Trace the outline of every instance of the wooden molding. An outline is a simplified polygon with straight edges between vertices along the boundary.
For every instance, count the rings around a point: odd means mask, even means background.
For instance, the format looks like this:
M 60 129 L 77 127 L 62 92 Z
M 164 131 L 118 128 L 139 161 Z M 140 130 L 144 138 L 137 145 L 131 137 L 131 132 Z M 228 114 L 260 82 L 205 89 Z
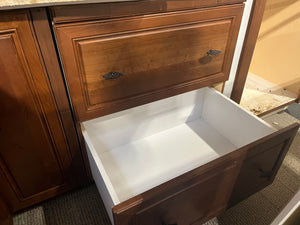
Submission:
M 83 185 L 91 180 L 91 176 L 84 145 L 80 142 L 81 136 L 79 132 L 77 135 L 77 131 L 80 132 L 74 122 L 66 90 L 63 79 L 62 71 L 61 71 L 56 50 L 49 23 L 47 13 L 45 8 L 38 8 L 36 9 L 31 9 L 31 14 L 33 21 L 33 26 L 35 30 L 36 37 L 39 43 L 39 45 L 46 69 L 51 85 L 54 96 L 61 118 L 61 122 L 64 128 L 72 156 L 74 157 L 73 162 L 76 169 L 77 167 L 77 182 L 79 185 Z M 82 160 L 86 161 L 85 162 L 85 168 L 83 168 L 83 164 Z
M 255 47 L 260 28 L 263 17 L 265 7 L 266 3 L 266 0 L 254 0 L 250 17 L 247 30 L 241 55 L 234 83 L 233 88 L 231 95 L 231 99 L 238 103 L 240 103 L 243 91 L 248 73 L 251 62 Z
M 219 6 L 224 5 L 236 4 L 244 2 L 245 0 L 178 0 L 175 1 L 173 0 L 155 1 L 151 0 L 145 0 L 141 1 L 135 1 L 107 3 L 91 4 L 85 4 L 78 6 L 79 5 L 60 6 L 50 7 L 50 13 L 55 24 L 64 23 L 74 22 L 79 21 L 86 21 L 117 18 L 124 17 L 141 15 L 150 14 L 170 12 L 174 11 L 187 10 L 199 8 L 203 8 Z

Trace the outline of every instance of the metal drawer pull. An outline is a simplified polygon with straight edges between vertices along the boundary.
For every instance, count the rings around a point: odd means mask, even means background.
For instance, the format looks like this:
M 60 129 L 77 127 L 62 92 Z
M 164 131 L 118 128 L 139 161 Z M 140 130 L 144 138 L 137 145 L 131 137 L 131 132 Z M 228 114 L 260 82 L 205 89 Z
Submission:
M 260 177 L 263 178 L 269 178 L 273 175 L 273 171 L 264 171 L 261 169 L 259 169 L 260 173 L 261 173 Z
M 216 56 L 222 53 L 222 51 L 216 50 L 211 49 L 211 51 L 210 49 L 207 53 L 207 55 Z
M 164 222 L 162 222 L 162 225 L 177 225 L 177 223 L 171 224 L 167 224 Z
M 115 72 L 111 72 L 105 75 L 102 76 L 106 79 L 116 79 L 124 75 L 123 73 Z

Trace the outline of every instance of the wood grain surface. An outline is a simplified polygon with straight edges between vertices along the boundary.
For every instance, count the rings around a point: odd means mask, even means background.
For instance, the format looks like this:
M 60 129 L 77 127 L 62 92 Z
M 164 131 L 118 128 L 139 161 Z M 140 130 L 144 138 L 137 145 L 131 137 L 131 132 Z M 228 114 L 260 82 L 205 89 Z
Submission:
M 244 150 L 240 151 L 236 151 L 193 170 L 171 180 L 150 190 L 121 203 L 113 208 L 115 225 L 136 225 L 143 224 L 147 225 L 176 224 L 185 225 L 192 224 L 198 221 L 204 222 L 217 215 L 221 212 L 225 210 L 229 198 L 235 181 L 245 154 Z
M 60 23 L 80 21 L 84 21 L 100 19 L 105 19 L 116 18 L 148 14 L 168 12 L 175 11 L 191 9 L 202 8 L 232 4 L 235 4 L 245 2 L 245 0 L 154 0 L 142 0 L 144 1 L 121 2 L 112 3 L 92 4 L 80 5 L 80 7 L 77 5 L 65 6 L 61 6 L 51 7 L 51 13 L 54 23 Z
M 7 199 L 7 203 L 13 211 L 16 211 L 75 187 L 76 174 L 73 163 L 73 155 L 70 150 L 65 134 L 59 113 L 52 92 L 35 37 L 34 38 L 33 29 L 30 19 L 29 11 L 25 10 L 23 11 L 17 11 L 0 13 L 0 75 L 0 99 L 1 103 L 0 118 L 1 127 L 0 132 L 1 147 L 0 154 L 1 185 L 0 187 L 1 191 Z
M 249 145 L 246 157 L 241 169 L 233 191 L 231 196 L 230 203 L 231 206 L 236 204 L 241 201 L 272 183 L 281 165 L 298 130 L 300 125 L 297 123 L 295 123 L 274 133 L 260 140 Z
M 239 202 L 272 183 L 298 129 L 300 124 L 296 123 L 262 138 L 247 145 L 235 151 L 182 175 L 113 207 L 114 219 L 116 225 L 132 225 L 145 224 L 149 225 L 174 224 L 201 224 L 213 217 L 219 214 L 227 208 Z
M 230 69 L 243 8 L 242 3 L 231 6 L 225 6 L 212 9 L 203 9 L 172 13 L 126 18 L 115 20 L 94 21 L 90 22 L 55 25 L 55 30 L 61 55 L 65 73 L 77 119 L 83 121 L 153 101 L 227 80 Z M 102 77 L 110 72 L 117 72 L 125 74 L 117 79 L 107 80 Z M 222 51 L 220 55 L 214 56 L 206 55 L 210 49 Z
M 60 66 L 59 58 L 56 49 L 48 19 L 47 12 L 45 8 L 40 8 L 36 9 L 30 9 L 34 29 L 44 62 L 45 66 L 49 79 L 50 83 L 60 116 L 62 125 L 63 125 L 66 137 L 73 158 L 72 163 L 76 171 L 76 178 L 78 185 L 83 185 L 90 181 L 91 181 L 90 171 L 89 166 L 87 160 L 84 167 L 83 160 L 86 156 L 85 147 L 81 140 L 81 132 L 79 129 L 77 133 L 77 125 L 72 112 L 63 78 L 63 75 Z
M 231 99 L 238 103 L 240 103 L 243 91 L 249 70 L 256 43 L 260 28 L 263 17 L 265 7 L 266 3 L 266 0 L 254 0 L 250 17 L 245 38 L 242 51 L 240 58 L 236 75 L 231 95 Z

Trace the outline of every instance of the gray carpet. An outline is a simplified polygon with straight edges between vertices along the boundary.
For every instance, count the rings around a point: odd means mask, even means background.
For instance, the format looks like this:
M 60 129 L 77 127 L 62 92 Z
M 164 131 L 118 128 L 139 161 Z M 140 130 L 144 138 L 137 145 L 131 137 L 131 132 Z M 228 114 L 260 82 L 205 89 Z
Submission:
M 300 102 L 299 104 L 297 103 L 292 103 L 294 104 L 289 105 L 287 109 L 285 111 L 291 115 L 299 120 L 300 120 Z
M 269 225 L 272 221 L 300 188 L 300 132 L 298 132 L 289 152 L 283 163 L 273 184 L 254 195 L 232 208 L 228 210 L 220 216 L 209 221 L 204 225 Z M 82 189 L 74 191 L 47 201 L 37 206 L 27 210 L 14 216 L 14 225 L 110 225 L 109 219 L 105 211 L 103 204 L 95 186 L 91 185 Z M 265 116 L 263 119 L 278 129 L 285 127 L 299 120 L 285 112 L 281 112 L 273 115 Z

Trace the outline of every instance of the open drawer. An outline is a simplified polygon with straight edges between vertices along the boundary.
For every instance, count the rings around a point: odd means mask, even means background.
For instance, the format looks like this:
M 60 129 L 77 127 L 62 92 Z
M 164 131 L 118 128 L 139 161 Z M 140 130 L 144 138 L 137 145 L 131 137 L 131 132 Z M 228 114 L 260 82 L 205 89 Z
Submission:
M 248 113 L 235 103 L 213 89 L 204 88 L 179 95 L 81 123 L 86 144 L 92 173 L 112 223 L 116 225 L 151 225 L 176 224 L 180 225 L 195 224 L 200 224 L 217 215 L 228 207 L 228 202 L 237 202 L 272 182 L 298 128 L 300 124 L 295 124 L 283 130 L 277 131 L 262 120 Z

